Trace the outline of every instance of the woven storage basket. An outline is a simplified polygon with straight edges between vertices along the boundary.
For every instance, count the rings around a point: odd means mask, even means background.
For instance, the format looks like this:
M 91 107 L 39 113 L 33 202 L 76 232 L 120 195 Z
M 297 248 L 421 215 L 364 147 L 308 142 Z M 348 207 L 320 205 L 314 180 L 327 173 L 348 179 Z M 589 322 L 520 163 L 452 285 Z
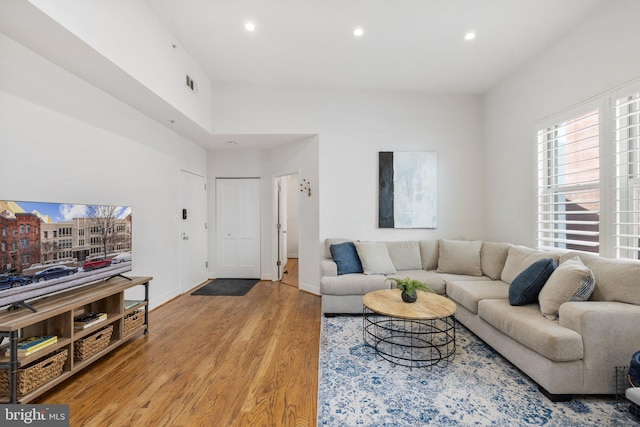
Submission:
M 144 309 L 140 309 L 127 315 L 124 320 L 124 337 L 130 334 L 138 328 L 144 323 Z
M 109 345 L 113 331 L 114 326 L 112 324 L 86 337 L 85 337 L 74 342 L 74 360 L 79 361 L 84 360 L 103 350 Z
M 42 358 L 29 365 L 18 370 L 18 382 L 17 386 L 18 394 L 22 395 L 26 394 L 49 381 L 61 375 L 69 353 L 67 349 L 61 349 Z M 9 395 L 9 371 L 4 369 L 0 371 L 0 394 Z

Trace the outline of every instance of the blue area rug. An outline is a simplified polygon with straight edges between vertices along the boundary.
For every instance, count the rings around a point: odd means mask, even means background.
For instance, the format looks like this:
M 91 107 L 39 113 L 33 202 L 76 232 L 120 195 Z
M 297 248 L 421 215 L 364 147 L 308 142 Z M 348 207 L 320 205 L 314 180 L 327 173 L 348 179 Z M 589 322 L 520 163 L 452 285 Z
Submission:
M 626 426 L 639 424 L 615 400 L 614 396 L 584 397 L 567 402 L 553 403 L 539 392 L 535 383 L 465 328 L 457 323 L 457 346 L 455 359 L 443 368 L 413 369 L 397 366 L 379 357 L 371 348 L 364 345 L 362 334 L 362 316 L 322 318 L 319 366 L 318 426 L 487 426 Z

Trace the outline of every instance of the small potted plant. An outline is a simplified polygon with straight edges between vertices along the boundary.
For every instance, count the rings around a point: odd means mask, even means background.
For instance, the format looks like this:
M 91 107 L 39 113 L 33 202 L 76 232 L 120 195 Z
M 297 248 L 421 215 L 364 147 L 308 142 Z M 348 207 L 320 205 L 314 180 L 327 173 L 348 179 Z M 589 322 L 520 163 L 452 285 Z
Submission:
M 401 296 L 403 301 L 409 303 L 414 303 L 417 299 L 417 295 L 416 290 L 421 290 L 433 293 L 434 291 L 422 282 L 407 277 L 403 279 L 393 278 L 389 278 L 386 280 L 390 280 L 396 283 L 396 287 L 402 291 Z

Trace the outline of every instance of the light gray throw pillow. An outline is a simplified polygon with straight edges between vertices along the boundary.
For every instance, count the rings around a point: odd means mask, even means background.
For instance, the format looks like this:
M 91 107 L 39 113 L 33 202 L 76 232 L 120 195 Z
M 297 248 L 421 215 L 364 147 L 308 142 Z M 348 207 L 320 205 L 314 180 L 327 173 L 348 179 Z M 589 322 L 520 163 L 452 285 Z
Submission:
M 553 320 L 557 319 L 560 307 L 563 303 L 571 301 L 584 301 L 588 300 L 592 293 L 595 286 L 595 279 L 591 270 L 583 264 L 579 257 L 575 257 L 564 262 L 557 267 L 551 275 L 542 289 L 538 297 L 542 314 L 546 317 Z
M 387 275 L 396 273 L 396 269 L 389 255 L 386 244 L 381 242 L 354 242 L 357 251 L 363 267 L 364 274 L 370 275 L 377 274 Z

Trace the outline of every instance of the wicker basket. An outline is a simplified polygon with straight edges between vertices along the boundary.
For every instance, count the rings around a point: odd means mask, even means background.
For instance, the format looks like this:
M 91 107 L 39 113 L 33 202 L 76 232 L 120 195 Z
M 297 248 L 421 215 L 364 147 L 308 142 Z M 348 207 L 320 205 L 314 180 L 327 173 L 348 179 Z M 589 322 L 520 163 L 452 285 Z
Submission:
M 61 349 L 56 352 L 50 354 L 25 367 L 19 369 L 17 377 L 18 379 L 17 389 L 19 395 L 24 395 L 53 379 L 61 375 L 69 353 L 67 349 Z M 0 394 L 5 395 L 9 395 L 9 371 L 4 369 L 0 371 Z
M 74 342 L 74 361 L 82 361 L 105 349 L 109 345 L 113 331 L 113 324 L 112 324 L 86 337 L 85 337 Z
M 140 309 L 125 316 L 124 321 L 124 336 L 130 335 L 132 333 L 141 326 L 144 322 L 144 309 Z

